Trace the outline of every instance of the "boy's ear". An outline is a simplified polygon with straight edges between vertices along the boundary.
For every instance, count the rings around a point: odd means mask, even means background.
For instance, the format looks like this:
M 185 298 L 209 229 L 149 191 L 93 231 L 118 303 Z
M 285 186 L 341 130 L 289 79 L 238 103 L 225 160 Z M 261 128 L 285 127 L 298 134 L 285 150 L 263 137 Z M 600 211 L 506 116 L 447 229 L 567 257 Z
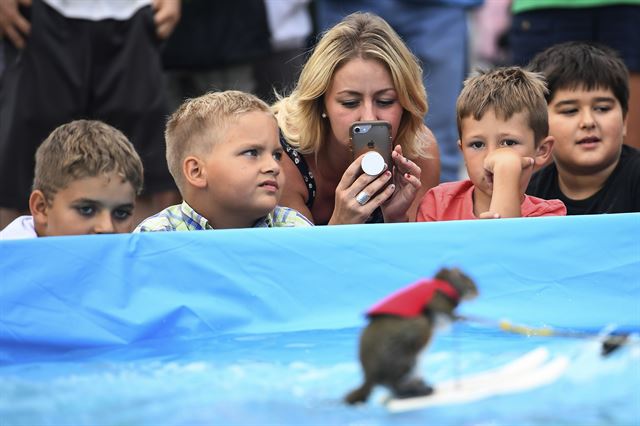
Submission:
M 42 229 L 46 228 L 48 220 L 48 210 L 49 204 L 44 194 L 41 190 L 33 190 L 30 196 L 29 201 L 29 208 L 34 221 L 35 227 L 39 235 Z
M 537 147 L 535 156 L 534 161 L 534 166 L 536 169 L 545 165 L 550 160 L 555 140 L 553 136 L 548 136 L 542 140 Z
M 198 158 L 194 156 L 187 156 L 183 161 L 183 174 L 188 183 L 193 186 L 200 189 L 207 187 L 206 170 L 202 161 Z
M 457 141 L 457 146 L 460 151 L 462 151 L 462 148 L 461 141 L 459 138 Z

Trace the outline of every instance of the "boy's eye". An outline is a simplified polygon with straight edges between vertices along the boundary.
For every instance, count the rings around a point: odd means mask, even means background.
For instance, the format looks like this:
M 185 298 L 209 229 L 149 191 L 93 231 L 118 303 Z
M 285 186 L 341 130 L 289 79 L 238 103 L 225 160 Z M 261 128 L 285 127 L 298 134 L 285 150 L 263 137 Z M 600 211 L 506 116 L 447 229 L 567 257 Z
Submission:
M 112 212 L 113 217 L 117 220 L 122 221 L 127 219 L 132 215 L 132 211 L 129 209 L 117 209 Z
M 90 216 L 94 214 L 95 214 L 96 210 L 94 206 L 87 205 L 85 206 L 76 206 L 75 208 L 78 213 L 83 216 Z
M 518 145 L 518 141 L 517 141 L 510 139 L 506 139 L 502 141 L 502 145 L 505 146 L 513 146 Z
M 470 143 L 469 144 L 468 146 L 473 149 L 479 149 L 483 147 L 484 145 L 484 143 L 480 141 L 474 141 Z
M 254 157 L 258 156 L 258 150 L 256 149 L 250 149 L 242 152 L 242 155 L 247 156 L 254 156 Z
M 577 113 L 577 109 L 575 108 L 570 108 L 568 109 L 563 109 L 559 111 L 560 114 L 565 115 L 571 115 Z
M 607 112 L 611 110 L 612 108 L 611 106 L 607 105 L 598 105 L 594 107 L 594 111 L 595 110 L 599 112 Z
M 281 151 L 277 151 L 273 153 L 273 157 L 277 162 L 281 161 L 283 154 L 283 152 Z

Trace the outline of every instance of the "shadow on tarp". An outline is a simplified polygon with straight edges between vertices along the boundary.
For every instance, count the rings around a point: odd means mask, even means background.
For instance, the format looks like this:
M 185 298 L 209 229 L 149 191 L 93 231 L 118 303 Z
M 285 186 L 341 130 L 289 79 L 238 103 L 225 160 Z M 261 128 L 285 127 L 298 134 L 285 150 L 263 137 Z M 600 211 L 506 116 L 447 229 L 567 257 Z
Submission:
M 0 242 L 0 395 L 0 412 L 8 424 L 101 423 L 169 424 L 332 423 L 387 424 L 426 422 L 533 424 L 572 422 L 627 424 L 640 419 L 640 398 L 635 390 L 640 385 L 639 350 L 631 346 L 605 359 L 598 357 L 597 342 L 507 335 L 483 327 L 461 324 L 439 335 L 419 368 L 436 381 L 502 364 L 541 344 L 571 356 L 572 364 L 564 378 L 549 387 L 450 408 L 431 409 L 400 415 L 390 415 L 374 401 L 385 392 L 380 389 L 369 405 L 354 409 L 342 406 L 338 399 L 361 379 L 356 355 L 357 335 L 364 322 L 363 311 L 379 299 L 421 277 L 432 276 L 442 265 L 461 267 L 476 279 L 482 296 L 460 308 L 462 313 L 518 322 L 534 327 L 548 326 L 595 332 L 609 326 L 627 330 L 640 330 L 640 214 L 408 224 L 340 226 L 305 229 L 256 229 L 187 233 L 68 237 Z

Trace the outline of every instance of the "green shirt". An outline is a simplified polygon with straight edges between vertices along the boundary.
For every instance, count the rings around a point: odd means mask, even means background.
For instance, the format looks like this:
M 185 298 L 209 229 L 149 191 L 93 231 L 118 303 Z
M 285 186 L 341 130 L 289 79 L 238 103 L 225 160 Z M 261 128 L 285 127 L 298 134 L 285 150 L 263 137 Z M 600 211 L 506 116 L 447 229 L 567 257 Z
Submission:
M 512 5 L 512 11 L 514 14 L 527 11 L 550 8 L 577 8 L 598 7 L 620 5 L 640 5 L 640 0 L 513 0 Z

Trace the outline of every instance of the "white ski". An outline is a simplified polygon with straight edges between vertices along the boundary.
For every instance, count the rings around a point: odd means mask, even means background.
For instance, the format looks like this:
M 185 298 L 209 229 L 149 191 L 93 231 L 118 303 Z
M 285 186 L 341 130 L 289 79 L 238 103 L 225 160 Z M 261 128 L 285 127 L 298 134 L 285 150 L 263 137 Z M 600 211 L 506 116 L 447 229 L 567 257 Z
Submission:
M 558 356 L 548 361 L 550 354 L 546 348 L 540 347 L 500 367 L 482 372 L 435 384 L 433 394 L 421 397 L 400 399 L 388 398 L 382 402 L 390 412 L 398 412 L 414 410 L 439 405 L 467 403 L 497 395 L 515 393 L 552 383 L 565 371 L 569 363 L 568 357 Z

